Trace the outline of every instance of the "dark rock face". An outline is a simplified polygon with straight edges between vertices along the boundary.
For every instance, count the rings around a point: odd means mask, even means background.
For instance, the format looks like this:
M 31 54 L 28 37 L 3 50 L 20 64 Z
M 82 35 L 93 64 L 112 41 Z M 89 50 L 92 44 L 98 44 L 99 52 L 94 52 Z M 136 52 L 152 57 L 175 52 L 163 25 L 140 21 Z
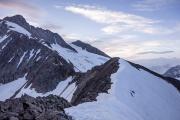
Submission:
M 34 87 L 37 92 L 42 92 L 42 93 L 50 91 L 56 88 L 57 84 L 61 81 L 66 79 L 67 77 L 71 76 L 75 73 L 73 67 L 73 65 L 62 58 L 57 52 L 53 51 L 47 47 L 38 42 L 36 39 L 30 38 L 22 34 L 20 34 L 14 31 L 12 31 L 8 33 L 8 37 L 1 43 L 0 42 L 0 47 L 3 48 L 0 52 L 0 83 L 4 84 L 12 81 L 24 76 L 27 73 L 26 78 L 28 81 L 26 85 L 27 86 L 31 84 L 32 84 L 33 89 Z
M 111 59 L 102 65 L 98 66 L 96 66 L 90 70 L 85 73 L 78 73 L 80 74 L 76 76 L 74 80 L 77 84 L 77 88 L 72 97 L 71 102 L 73 105 L 77 105 L 81 103 L 86 102 L 96 101 L 96 97 L 98 96 L 98 93 L 108 93 L 108 91 L 111 87 L 112 82 L 111 81 L 110 76 L 118 70 L 119 66 L 119 61 L 118 63 L 119 58 L 111 58 Z
M 0 120 L 72 120 L 70 116 L 66 115 L 64 108 L 70 107 L 71 105 L 64 99 L 60 97 L 52 95 L 50 95 L 46 97 L 40 97 L 34 98 L 27 95 L 25 95 L 20 98 L 13 99 L 9 99 L 4 102 L 0 102 Z
M 34 88 L 38 92 L 44 93 L 55 89 L 59 82 L 64 80 L 68 77 L 74 75 L 75 73 L 73 65 L 62 57 L 55 51 L 52 50 L 51 47 L 52 44 L 58 44 L 63 47 L 70 49 L 72 52 L 76 52 L 76 50 L 66 43 L 59 35 L 48 30 L 42 30 L 44 29 L 34 27 L 28 24 L 24 18 L 19 15 L 15 15 L 17 16 L 7 17 L 0 21 L 0 39 L 5 36 L 4 40 L 0 40 L 0 84 L 5 84 L 13 81 L 25 76 L 28 82 L 23 86 L 28 87 L 31 83 L 31 87 Z M 31 37 L 27 36 L 23 34 L 9 29 L 6 21 L 15 23 L 20 26 L 27 30 L 31 35 Z
M 139 70 L 140 69 L 142 69 L 160 78 L 163 80 L 164 80 L 169 83 L 172 84 L 180 93 L 180 81 L 176 79 L 169 77 L 164 76 L 157 73 L 148 69 L 149 68 L 146 68 L 138 64 L 133 63 L 128 61 L 130 64 Z
M 110 56 L 109 56 L 105 53 L 98 49 L 94 47 L 89 44 L 83 42 L 79 40 L 71 43 L 77 46 L 82 48 L 83 49 L 87 50 L 89 52 L 100 55 L 106 57 L 110 58 Z
M 32 26 L 28 24 L 23 16 L 19 15 L 16 15 L 11 17 L 6 17 L 2 20 L 7 21 L 9 21 L 17 24 L 21 26 L 27 30 L 29 32 L 30 32 L 32 37 L 35 38 L 40 38 L 36 40 L 38 40 L 42 42 L 45 42 L 49 44 L 56 44 L 56 43 L 62 46 L 63 47 L 67 48 L 75 52 L 77 52 L 76 50 L 69 45 L 56 33 L 54 33 L 48 30 L 44 30 L 44 29 Z
M 164 73 L 164 76 L 175 78 L 180 78 L 180 65 L 178 65 L 176 66 L 171 68 Z
M 6 26 L 5 21 L 1 20 L 0 21 L 0 37 L 6 34 L 8 30 L 7 25 Z

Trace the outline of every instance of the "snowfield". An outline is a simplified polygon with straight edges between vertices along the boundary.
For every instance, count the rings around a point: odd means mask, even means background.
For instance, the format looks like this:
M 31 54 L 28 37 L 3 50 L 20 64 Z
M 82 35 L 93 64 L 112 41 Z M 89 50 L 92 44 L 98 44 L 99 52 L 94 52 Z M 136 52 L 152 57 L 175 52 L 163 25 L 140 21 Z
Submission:
M 122 59 L 119 59 L 120 67 L 118 71 L 111 76 L 113 84 L 111 89 L 109 90 L 109 94 L 100 94 L 98 97 L 96 102 L 90 102 L 81 104 L 77 106 L 66 109 L 66 112 L 70 115 L 72 115 L 75 119 L 80 120 L 180 120 L 180 95 L 176 88 L 170 84 L 151 74 L 143 70 L 139 70 L 129 64 L 129 63 Z

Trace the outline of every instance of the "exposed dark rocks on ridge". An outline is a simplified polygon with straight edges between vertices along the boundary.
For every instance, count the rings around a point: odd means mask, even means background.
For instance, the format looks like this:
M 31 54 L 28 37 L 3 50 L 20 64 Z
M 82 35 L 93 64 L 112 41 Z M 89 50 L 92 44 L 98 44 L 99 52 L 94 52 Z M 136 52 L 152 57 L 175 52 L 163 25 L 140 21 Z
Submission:
M 111 87 L 112 82 L 111 81 L 111 74 L 115 73 L 118 70 L 119 66 L 119 58 L 111 58 L 111 59 L 102 65 L 93 67 L 93 68 L 85 73 L 80 73 L 75 77 L 74 82 L 75 80 L 77 84 L 77 88 L 73 95 L 71 102 L 74 106 L 75 105 L 85 102 L 96 101 L 96 97 L 97 97 L 99 93 L 108 93 L 108 91 Z
M 13 99 L 9 99 L 4 102 L 0 102 L 0 120 L 72 120 L 72 118 L 65 113 L 64 108 L 70 107 L 71 105 L 70 103 L 63 98 L 54 95 L 50 95 L 46 97 L 40 97 L 34 98 L 27 95 L 25 95 L 20 98 Z
M 102 55 L 102 56 L 110 58 L 110 56 L 98 49 L 94 47 L 89 44 L 83 42 L 79 40 L 73 42 L 71 43 L 77 46 L 82 48 L 83 49 L 87 50 L 87 51 L 95 54 Z

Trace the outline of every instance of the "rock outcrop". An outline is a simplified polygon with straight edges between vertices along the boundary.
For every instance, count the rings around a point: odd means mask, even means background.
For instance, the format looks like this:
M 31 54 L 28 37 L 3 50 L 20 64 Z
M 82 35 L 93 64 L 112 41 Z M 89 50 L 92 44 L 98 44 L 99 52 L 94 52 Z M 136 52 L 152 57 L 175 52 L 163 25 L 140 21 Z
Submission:
M 71 102 L 73 105 L 77 105 L 84 102 L 96 101 L 96 97 L 97 97 L 99 93 L 108 93 L 108 91 L 111 87 L 112 82 L 111 81 L 111 75 L 117 71 L 119 67 L 119 61 L 118 63 L 119 58 L 111 58 L 111 59 L 102 65 L 93 67 L 93 68 L 85 73 L 80 73 L 75 77 L 74 81 L 76 82 L 77 86 L 77 88 L 72 97 Z
M 45 97 L 40 97 L 34 98 L 27 95 L 25 95 L 20 98 L 13 99 L 9 99 L 4 102 L 0 102 L 0 120 L 72 120 L 70 116 L 66 115 L 64 108 L 70 107 L 71 105 L 64 99 L 60 97 L 52 95 Z

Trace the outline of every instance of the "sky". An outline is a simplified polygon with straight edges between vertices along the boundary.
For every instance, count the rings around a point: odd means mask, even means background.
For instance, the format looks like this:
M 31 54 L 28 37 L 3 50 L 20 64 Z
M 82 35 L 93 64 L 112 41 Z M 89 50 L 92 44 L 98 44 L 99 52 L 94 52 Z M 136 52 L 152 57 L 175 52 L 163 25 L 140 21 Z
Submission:
M 149 59 L 154 59 L 162 57 L 165 58 L 180 58 L 180 13 L 179 15 L 180 7 L 180 0 L 0 0 L 0 19 L 6 16 L 10 16 L 14 15 L 19 14 L 23 15 L 30 24 L 59 33 L 67 42 L 71 42 L 75 40 L 80 40 L 88 43 L 100 49 L 105 52 L 111 56 L 116 56 L 130 60 Z

